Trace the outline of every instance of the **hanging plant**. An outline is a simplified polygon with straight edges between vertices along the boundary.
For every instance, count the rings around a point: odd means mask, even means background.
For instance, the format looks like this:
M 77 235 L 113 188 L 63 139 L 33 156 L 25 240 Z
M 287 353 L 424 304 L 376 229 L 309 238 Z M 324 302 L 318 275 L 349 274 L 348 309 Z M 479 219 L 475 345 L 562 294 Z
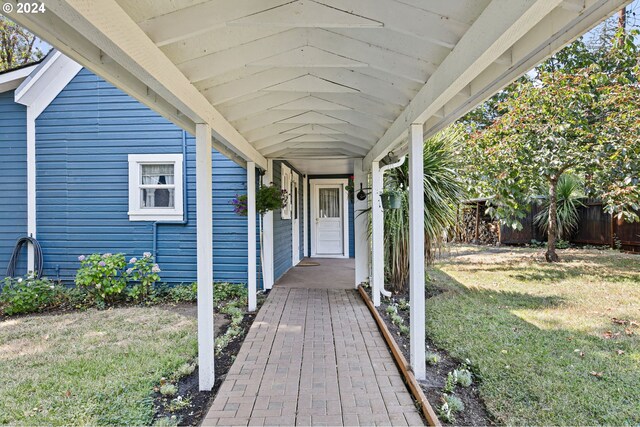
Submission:
M 286 190 L 282 190 L 273 184 L 266 186 L 261 186 L 256 193 L 256 209 L 259 214 L 263 214 L 270 211 L 281 209 L 286 206 L 286 201 L 288 194 Z
M 396 189 L 388 189 L 383 191 L 380 195 L 383 209 L 399 209 L 401 206 L 401 191 Z
M 236 195 L 234 198 L 230 203 L 234 206 L 234 213 L 240 216 L 247 216 L 248 214 L 247 201 L 247 196 L 245 195 Z

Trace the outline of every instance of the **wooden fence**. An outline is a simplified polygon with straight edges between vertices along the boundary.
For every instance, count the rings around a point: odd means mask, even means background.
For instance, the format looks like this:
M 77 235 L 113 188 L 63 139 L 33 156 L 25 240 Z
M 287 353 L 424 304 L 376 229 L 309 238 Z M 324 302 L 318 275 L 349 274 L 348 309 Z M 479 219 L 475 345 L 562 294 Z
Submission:
M 603 211 L 603 203 L 596 201 L 588 201 L 579 211 L 580 220 L 577 232 L 569 240 L 572 244 L 609 245 L 613 247 L 619 247 L 624 250 L 634 252 L 640 252 L 640 222 L 631 223 L 620 220 Z M 501 244 L 528 244 L 533 240 L 546 241 L 546 234 L 534 225 L 534 218 L 541 208 L 536 204 L 532 204 L 530 212 L 521 222 L 523 226 L 522 230 L 515 230 L 510 227 L 501 226 L 499 240 Z M 466 206 L 470 209 L 480 206 L 480 213 L 484 213 L 485 201 L 474 201 Z M 483 222 L 490 221 L 486 215 L 479 215 Z

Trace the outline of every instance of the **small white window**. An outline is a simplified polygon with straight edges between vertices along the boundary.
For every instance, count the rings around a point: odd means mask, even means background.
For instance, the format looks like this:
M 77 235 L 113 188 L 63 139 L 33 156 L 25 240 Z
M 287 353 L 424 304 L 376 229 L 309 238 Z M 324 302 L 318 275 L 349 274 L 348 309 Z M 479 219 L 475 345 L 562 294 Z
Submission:
M 183 186 L 182 177 L 183 159 L 181 154 L 147 154 L 143 155 L 129 155 L 129 220 L 134 221 L 178 221 L 183 219 Z
M 291 182 L 292 178 L 291 169 L 285 165 L 281 163 L 281 189 L 283 192 L 283 198 L 285 201 L 281 210 L 281 219 L 291 219 L 291 214 L 292 210 L 291 205 Z

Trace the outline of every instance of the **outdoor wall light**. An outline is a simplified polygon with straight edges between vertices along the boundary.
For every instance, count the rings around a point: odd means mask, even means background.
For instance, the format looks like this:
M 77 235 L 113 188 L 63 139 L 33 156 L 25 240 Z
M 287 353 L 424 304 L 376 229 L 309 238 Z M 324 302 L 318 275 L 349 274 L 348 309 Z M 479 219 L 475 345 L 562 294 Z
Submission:
M 367 196 L 367 193 L 364 191 L 366 190 L 370 190 L 370 188 L 363 188 L 363 184 L 361 182 L 360 184 L 360 189 L 356 195 L 357 199 L 361 201 L 362 201 L 366 200 Z

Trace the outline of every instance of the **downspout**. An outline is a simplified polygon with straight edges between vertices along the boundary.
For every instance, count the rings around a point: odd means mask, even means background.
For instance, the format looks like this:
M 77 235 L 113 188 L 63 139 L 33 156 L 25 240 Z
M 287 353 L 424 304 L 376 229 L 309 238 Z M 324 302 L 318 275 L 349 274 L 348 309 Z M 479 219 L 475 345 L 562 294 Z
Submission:
M 179 221 L 154 221 L 152 224 L 152 235 L 153 239 L 152 248 L 152 255 L 156 263 L 158 262 L 157 249 L 157 234 L 158 226 L 163 224 L 182 225 L 188 225 L 188 196 L 187 173 L 187 136 L 186 131 L 182 130 L 182 152 L 183 160 L 182 175 L 183 197 L 183 220 Z
M 385 165 L 381 167 L 380 168 L 380 174 L 382 175 L 382 179 L 384 179 L 384 173 L 388 170 L 393 169 L 399 167 L 405 162 L 406 156 L 407 155 L 403 155 L 397 162 Z M 392 294 L 389 290 L 388 292 L 384 287 L 384 282 L 383 285 L 380 290 L 380 293 L 384 296 L 388 298 L 390 298 Z

